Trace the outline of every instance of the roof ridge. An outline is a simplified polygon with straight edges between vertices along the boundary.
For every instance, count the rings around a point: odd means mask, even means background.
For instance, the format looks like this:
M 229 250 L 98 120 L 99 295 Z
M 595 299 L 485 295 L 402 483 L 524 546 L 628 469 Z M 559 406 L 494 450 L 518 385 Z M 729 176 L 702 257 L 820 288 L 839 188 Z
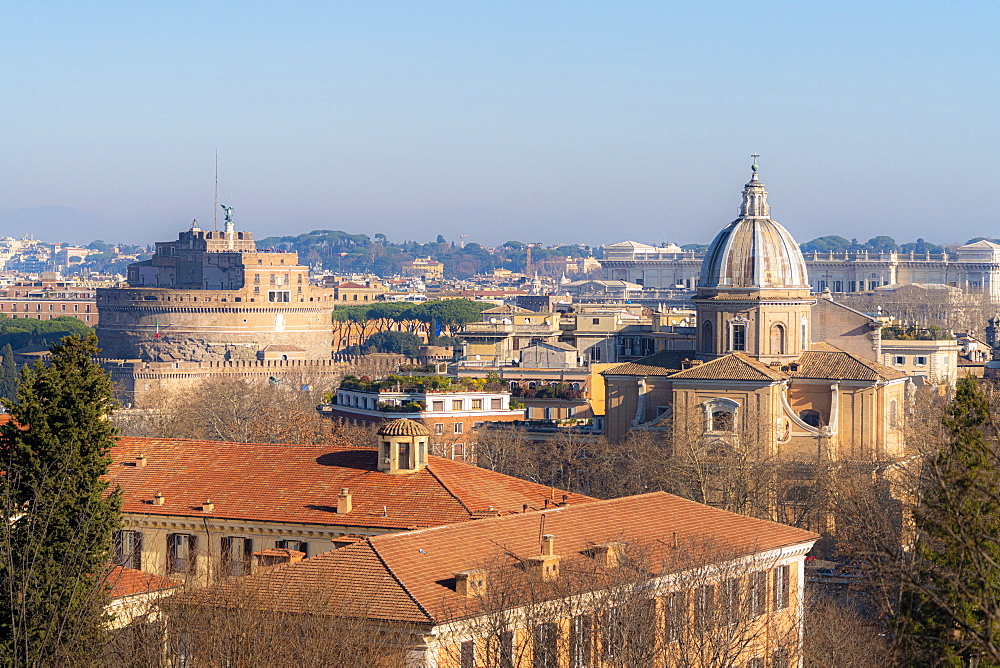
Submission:
M 458 496 L 451 486 L 446 483 L 442 478 L 431 466 L 431 459 L 428 457 L 428 462 L 425 468 L 462 507 L 471 517 L 473 510 L 467 505 L 463 499 Z M 446 460 L 450 462 L 452 460 Z
M 418 608 L 426 617 L 428 621 L 436 621 L 429 611 L 420 602 L 403 582 L 389 565 L 377 548 L 372 542 L 371 537 L 368 537 L 365 542 L 375 555 L 379 561 L 393 579 L 414 603 Z

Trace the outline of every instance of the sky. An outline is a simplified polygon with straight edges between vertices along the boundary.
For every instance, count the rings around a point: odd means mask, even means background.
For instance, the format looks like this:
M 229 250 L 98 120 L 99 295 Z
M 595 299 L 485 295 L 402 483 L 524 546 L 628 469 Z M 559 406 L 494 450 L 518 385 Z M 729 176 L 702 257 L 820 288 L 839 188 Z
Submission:
M 35 233 L 38 238 L 82 243 L 97 239 L 142 243 L 172 239 L 196 217 L 204 229 L 213 225 L 215 159 L 219 166 L 219 202 L 234 207 L 237 226 L 260 238 L 328 228 L 404 240 L 460 239 L 488 245 L 512 241 L 598 245 L 620 241 L 706 243 L 736 214 L 755 151 L 774 216 L 801 242 L 829 233 L 864 240 L 882 233 L 903 241 L 962 242 L 975 236 L 1000 237 L 1000 122 L 1000 5 L 996 2 L 715 2 L 459 1 L 111 2 L 13 1 L 0 13 L 0 236 Z

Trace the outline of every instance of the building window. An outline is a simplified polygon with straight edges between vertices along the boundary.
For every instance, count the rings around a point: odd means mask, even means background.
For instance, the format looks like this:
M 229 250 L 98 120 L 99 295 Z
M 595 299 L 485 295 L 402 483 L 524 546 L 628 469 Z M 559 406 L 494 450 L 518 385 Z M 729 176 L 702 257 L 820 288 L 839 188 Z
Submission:
M 893 356 L 893 364 L 896 365 L 904 365 L 906 361 L 906 357 L 901 355 L 897 355 L 899 356 Z
M 463 400 L 453 400 L 451 407 L 453 411 L 459 411 L 463 410 Z
M 578 615 L 570 619 L 570 668 L 590 668 L 593 664 L 593 638 L 592 617 L 588 615 Z
M 746 325 L 742 323 L 736 323 L 731 326 L 731 347 L 732 351 L 746 351 Z
M 575 411 L 576 411 L 575 407 L 569 406 L 571 407 L 567 407 L 566 412 L 566 417 L 570 419 L 575 418 Z
M 665 617 L 665 638 L 669 641 L 676 641 L 680 639 L 681 634 L 687 623 L 687 617 L 686 613 L 687 607 L 687 598 L 684 592 L 674 592 L 667 595 L 665 601 L 664 613 Z
M 192 575 L 196 572 L 197 537 L 190 534 L 168 534 L 167 539 L 167 573 L 184 573 Z
M 502 398 L 491 398 L 491 410 L 502 410 L 503 407 L 502 402 Z
M 397 446 L 398 450 L 398 468 L 413 468 L 411 461 L 411 444 L 406 441 L 400 441 Z
M 758 617 L 766 612 L 767 600 L 767 580 L 765 571 L 754 571 L 749 575 L 748 590 L 748 601 L 750 613 L 754 617 Z
M 898 427 L 897 420 L 897 404 L 896 400 L 891 400 L 889 404 L 888 418 L 889 422 L 889 426 L 892 430 Z
M 600 323 L 600 318 L 593 318 L 592 320 L 592 324 L 595 325 L 599 325 Z
M 432 402 L 432 411 L 444 411 L 444 400 L 436 400 Z
M 268 302 L 290 302 L 290 291 L 268 291 Z
M 535 626 L 533 636 L 533 668 L 558 668 L 559 625 L 555 623 L 544 623 Z
M 475 645 L 475 640 L 469 640 L 461 643 L 460 650 L 460 668 L 476 668 Z
M 292 540 L 281 540 L 276 542 L 276 547 L 278 548 L 298 551 L 303 553 L 305 557 L 309 557 L 308 544 L 306 541 Z
M 443 435 L 444 431 L 444 424 L 442 423 L 435 423 L 434 426 L 434 433 L 437 435 Z
M 464 423 L 460 422 L 456 422 L 455 424 L 454 422 L 453 429 L 455 434 L 462 434 L 464 430 Z
M 775 610 L 785 610 L 789 605 L 790 573 L 790 565 L 783 565 L 773 569 L 774 578 L 773 589 Z
M 259 285 L 260 281 L 260 274 L 254 274 L 254 278 L 253 283 Z
M 478 411 L 483 410 L 483 399 L 471 399 L 471 410 Z
M 719 409 L 713 411 L 711 415 L 711 431 L 716 432 L 730 432 L 734 430 L 734 413 L 727 410 Z
M 250 574 L 252 568 L 253 550 L 251 537 L 222 537 L 221 542 L 222 573 L 228 576 L 240 576 Z
M 623 613 L 619 608 L 614 607 L 604 611 L 601 627 L 601 648 L 602 658 L 608 662 L 614 662 L 617 658 L 625 644 L 624 632 L 625 628 L 622 618 Z
M 714 585 L 704 585 L 698 587 L 695 591 L 694 618 L 695 627 L 697 631 L 702 632 L 708 629 L 712 628 L 715 602 L 715 589 Z
M 500 668 L 515 668 L 514 655 L 514 631 L 502 631 L 499 637 L 499 658 Z
M 922 366 L 927 365 L 927 357 L 925 356 L 916 356 L 915 359 L 915 365 Z
M 802 410 L 799 415 L 800 419 L 805 423 L 813 427 L 818 428 L 821 426 L 821 417 L 819 412 L 814 410 Z
M 131 569 L 141 570 L 141 558 L 143 539 L 143 534 L 139 531 L 125 530 L 116 531 L 114 538 L 115 564 Z
M 843 281 L 834 281 L 834 287 L 833 291 L 839 293 L 843 292 Z
M 713 339 L 712 322 L 706 321 L 703 326 L 702 331 L 702 351 L 708 353 L 713 352 Z

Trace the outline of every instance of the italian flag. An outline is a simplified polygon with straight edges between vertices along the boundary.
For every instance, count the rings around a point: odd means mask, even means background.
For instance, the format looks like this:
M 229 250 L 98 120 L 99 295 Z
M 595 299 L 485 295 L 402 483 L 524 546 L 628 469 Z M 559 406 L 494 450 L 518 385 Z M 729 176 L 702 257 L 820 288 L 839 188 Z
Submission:
M 158 318 L 155 322 L 156 329 L 155 334 L 155 338 L 157 339 L 161 338 L 159 327 Z

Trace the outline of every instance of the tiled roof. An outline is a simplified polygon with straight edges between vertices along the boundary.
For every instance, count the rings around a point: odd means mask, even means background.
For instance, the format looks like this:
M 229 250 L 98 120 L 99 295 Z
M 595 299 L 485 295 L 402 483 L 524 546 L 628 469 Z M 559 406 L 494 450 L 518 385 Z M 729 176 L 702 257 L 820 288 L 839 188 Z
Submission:
M 713 508 L 661 492 L 527 513 L 376 537 L 296 563 L 194 593 L 195 600 L 222 605 L 233 590 L 260 596 L 261 604 L 272 603 L 289 612 L 342 612 L 344 604 L 363 605 L 366 613 L 377 618 L 421 622 L 440 622 L 462 615 L 468 601 L 454 591 L 454 573 L 494 564 L 504 568 L 540 553 L 539 532 L 554 535 L 555 552 L 567 561 L 589 559 L 588 551 L 595 545 L 616 540 L 643 545 L 676 543 L 685 546 L 715 546 L 714 559 L 727 558 L 812 543 L 818 534 Z
M 340 284 L 336 286 L 337 288 L 360 289 L 366 288 L 366 286 L 357 283 L 351 282 L 346 282 Z
M 692 356 L 693 351 L 662 351 L 643 358 L 635 362 L 626 363 L 603 371 L 602 375 L 665 376 L 674 374 L 680 369 L 683 361 Z
M 730 380 L 746 380 L 767 382 L 780 381 L 787 377 L 784 373 L 742 353 L 732 353 L 676 373 L 671 377 L 678 379 L 707 379 Z
M 518 306 L 505 304 L 485 310 L 481 313 L 486 314 L 497 314 L 520 313 L 531 313 L 531 310 Z
M 806 351 L 798 358 L 799 366 L 797 370 L 788 372 L 791 377 L 826 379 L 879 381 L 906 378 L 907 374 L 891 367 L 874 362 L 827 345 L 824 349 Z
M 394 420 L 384 423 L 382 427 L 376 432 L 380 435 L 397 436 L 426 436 L 430 433 L 423 424 L 415 421 L 403 418 Z
M 107 576 L 106 582 L 110 587 L 110 598 L 117 598 L 180 586 L 180 581 L 167 578 L 143 571 L 116 565 Z
M 395 529 L 417 528 L 470 520 L 475 512 L 493 508 L 501 512 L 520 512 L 525 504 L 538 509 L 549 499 L 561 500 L 561 491 L 462 463 L 431 456 L 427 468 L 410 474 L 394 475 L 377 471 L 377 449 L 357 446 L 248 444 L 174 439 L 122 438 L 111 451 L 110 482 L 123 488 L 123 512 L 145 515 L 171 515 Z M 352 512 L 341 515 L 336 513 L 336 498 L 343 487 L 352 490 Z M 569 493 L 568 503 L 593 502 L 589 497 Z M 158 490 L 165 496 L 163 505 L 152 505 L 152 498 Z M 215 509 L 202 513 L 202 503 L 210 497 Z M 147 466 L 136 467 L 136 456 L 145 453 Z

